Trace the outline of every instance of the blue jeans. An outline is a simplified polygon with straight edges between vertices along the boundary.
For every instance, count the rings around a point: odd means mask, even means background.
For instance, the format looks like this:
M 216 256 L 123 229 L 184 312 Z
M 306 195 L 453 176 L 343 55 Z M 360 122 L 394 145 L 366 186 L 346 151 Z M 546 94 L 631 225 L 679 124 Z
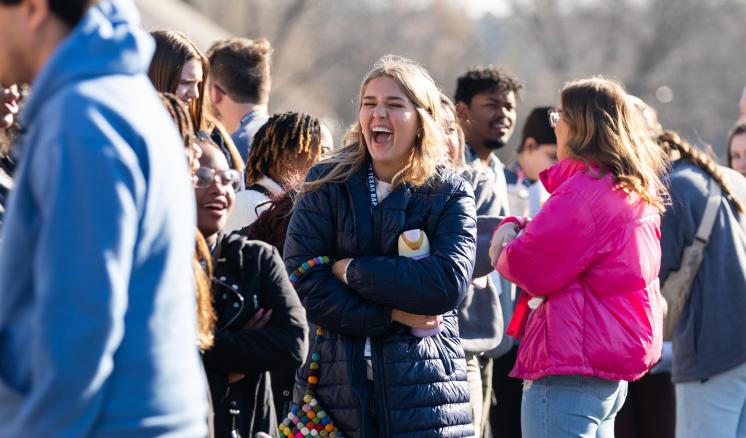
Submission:
M 684 382 L 675 384 L 676 398 L 676 438 L 692 438 L 707 437 L 730 438 L 746 436 L 746 363 L 724 372 L 712 376 L 705 381 Z
M 563 437 L 614 438 L 614 418 L 624 403 L 627 393 L 627 381 L 615 381 L 577 375 L 559 375 L 545 377 L 534 381 L 524 380 L 521 416 L 521 423 L 523 438 L 559 438 Z

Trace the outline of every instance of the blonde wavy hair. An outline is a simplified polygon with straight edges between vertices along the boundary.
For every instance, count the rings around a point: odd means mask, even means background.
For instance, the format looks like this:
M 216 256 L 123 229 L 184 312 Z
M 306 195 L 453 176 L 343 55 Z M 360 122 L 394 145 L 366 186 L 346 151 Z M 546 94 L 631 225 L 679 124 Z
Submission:
M 561 92 L 562 115 L 569 128 L 570 133 L 567 145 L 571 156 L 586 162 L 592 162 L 601 166 L 602 173 L 609 172 L 619 188 L 630 194 L 634 193 L 661 212 L 665 211 L 665 203 L 668 198 L 666 187 L 660 178 L 668 172 L 669 164 L 666 155 L 650 136 L 649 132 L 639 112 L 619 82 L 597 77 L 566 83 Z
M 404 168 L 393 177 L 392 185 L 397 186 L 403 183 L 419 186 L 423 185 L 436 174 L 438 167 L 447 164 L 447 150 L 443 130 L 443 118 L 441 102 L 441 94 L 432 78 L 425 69 L 413 61 L 396 55 L 386 55 L 374 64 L 373 68 L 365 77 L 360 88 L 358 106 L 359 111 L 366 87 L 371 80 L 385 75 L 395 80 L 403 92 L 413 104 L 417 113 L 422 135 L 418 136 L 413 145 L 411 157 Z M 342 147 L 334 152 L 329 158 L 323 160 L 318 164 L 327 166 L 330 170 L 316 180 L 305 182 L 301 188 L 300 193 L 312 191 L 328 183 L 340 183 L 348 180 L 365 164 L 368 158 L 367 147 L 359 120 L 347 130 L 342 140 Z

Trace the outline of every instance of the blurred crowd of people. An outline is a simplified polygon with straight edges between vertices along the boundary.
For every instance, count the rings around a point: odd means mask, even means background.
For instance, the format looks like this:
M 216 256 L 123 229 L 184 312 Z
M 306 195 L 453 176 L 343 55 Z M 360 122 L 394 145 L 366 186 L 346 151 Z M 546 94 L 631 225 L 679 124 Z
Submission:
M 625 91 L 623 84 L 599 76 L 571 81 L 520 122 L 517 115 L 525 85 L 514 74 L 495 66 L 465 68 L 454 88 L 434 81 L 424 67 L 407 58 L 385 54 L 361 79 L 356 120 L 338 141 L 317 116 L 287 109 L 270 112 L 272 47 L 267 39 L 226 38 L 202 53 L 183 31 L 141 31 L 135 6 L 127 0 L 0 0 L 0 282 L 0 436 L 423 437 L 746 437 L 746 237 L 746 89 L 727 146 L 727 166 L 659 123 L 655 109 Z M 519 135 L 514 163 L 504 164 L 496 153 Z

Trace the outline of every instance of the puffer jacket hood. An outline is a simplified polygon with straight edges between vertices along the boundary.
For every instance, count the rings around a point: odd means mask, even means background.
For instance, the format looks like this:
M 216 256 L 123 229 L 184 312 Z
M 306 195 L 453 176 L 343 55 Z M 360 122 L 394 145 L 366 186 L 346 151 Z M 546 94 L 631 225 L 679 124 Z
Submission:
M 660 358 L 662 343 L 662 305 L 658 277 L 660 265 L 660 217 L 657 210 L 634 194 L 628 195 L 616 186 L 609 174 L 603 174 L 579 160 L 566 159 L 541 174 L 541 180 L 552 195 L 539 213 L 526 227 L 523 234 L 505 246 L 499 258 L 497 269 L 505 277 L 532 295 L 545 298 L 529 317 L 512 376 L 527 379 L 536 379 L 547 375 L 580 374 L 615 380 L 634 380 L 640 378 Z

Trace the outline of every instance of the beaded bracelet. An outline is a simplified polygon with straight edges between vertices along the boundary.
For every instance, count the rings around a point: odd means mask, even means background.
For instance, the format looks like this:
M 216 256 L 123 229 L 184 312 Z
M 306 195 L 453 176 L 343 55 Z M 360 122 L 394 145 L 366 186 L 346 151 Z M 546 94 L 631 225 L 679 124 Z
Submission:
M 289 279 L 292 285 L 295 286 L 297 281 L 305 274 L 309 271 L 314 267 L 324 264 L 328 264 L 332 261 L 329 257 L 325 256 L 319 256 L 311 259 L 304 263 L 290 274 Z

